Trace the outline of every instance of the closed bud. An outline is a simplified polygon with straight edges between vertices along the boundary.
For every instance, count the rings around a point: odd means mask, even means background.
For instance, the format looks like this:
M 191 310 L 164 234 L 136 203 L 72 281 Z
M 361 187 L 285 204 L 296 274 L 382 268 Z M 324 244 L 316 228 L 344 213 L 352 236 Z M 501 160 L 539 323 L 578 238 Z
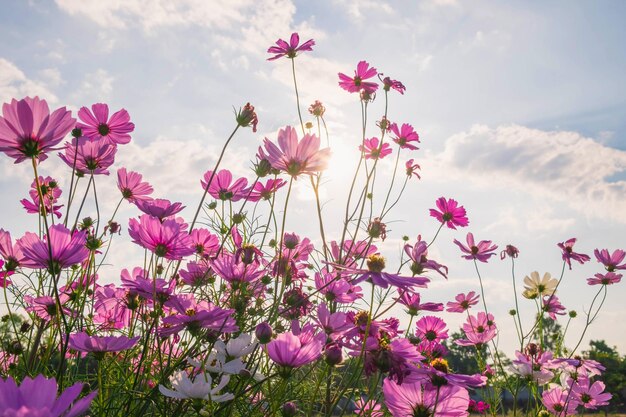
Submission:
M 342 348 L 337 344 L 334 343 L 327 346 L 324 353 L 325 360 L 329 365 L 334 366 L 339 365 L 343 359 Z
M 298 409 L 295 403 L 290 401 L 291 402 L 288 402 L 284 403 L 281 409 L 281 415 L 284 417 L 293 417 L 298 413 Z
M 256 338 L 258 339 L 260 344 L 268 344 L 271 340 L 273 335 L 273 331 L 271 326 L 266 322 L 262 322 L 256 326 L 255 333 Z
M 568 311 L 570 312 L 568 313 L 570 318 L 576 318 L 577 316 L 577 312 L 574 310 L 570 310 L 572 311 Z

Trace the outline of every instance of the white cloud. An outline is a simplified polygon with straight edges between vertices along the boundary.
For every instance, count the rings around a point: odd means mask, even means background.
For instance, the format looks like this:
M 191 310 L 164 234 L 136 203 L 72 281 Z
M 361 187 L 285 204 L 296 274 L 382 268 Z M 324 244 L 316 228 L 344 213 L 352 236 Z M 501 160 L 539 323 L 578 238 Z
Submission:
M 516 189 L 540 198 L 553 198 L 592 217 L 603 217 L 626 223 L 626 181 L 608 181 L 609 177 L 626 171 L 626 152 L 612 148 L 574 132 L 560 131 L 550 132 L 514 125 L 491 128 L 476 124 L 469 131 L 454 135 L 446 141 L 445 149 L 431 161 L 424 164 L 434 164 L 433 168 L 444 171 L 449 180 L 451 175 L 478 185 L 503 187 Z
M 73 94 L 74 102 L 96 102 L 105 101 L 110 98 L 110 95 L 113 89 L 113 83 L 115 78 L 104 69 L 100 68 L 94 72 L 86 74 L 83 79 L 78 90 Z
M 0 102 L 8 102 L 13 98 L 20 99 L 26 96 L 39 96 L 51 103 L 57 102 L 57 97 L 44 82 L 31 79 L 26 76 L 24 72 L 13 63 L 3 58 L 0 58 Z

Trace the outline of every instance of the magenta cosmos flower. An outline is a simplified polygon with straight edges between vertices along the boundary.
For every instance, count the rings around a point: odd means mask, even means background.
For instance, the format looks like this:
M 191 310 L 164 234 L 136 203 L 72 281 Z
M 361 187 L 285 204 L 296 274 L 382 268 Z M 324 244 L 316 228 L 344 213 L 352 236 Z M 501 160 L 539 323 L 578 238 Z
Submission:
M 161 221 L 182 211 L 185 207 L 179 202 L 175 202 L 173 203 L 166 199 L 155 199 L 153 200 L 136 200 L 134 203 L 141 211 L 149 215 L 157 218 Z
M 576 409 L 580 403 L 566 390 L 559 386 L 554 386 L 553 388 L 542 391 L 542 403 L 551 414 L 558 417 L 563 417 L 576 414 Z
M 413 316 L 417 315 L 421 311 L 433 311 L 431 312 L 443 311 L 443 303 L 428 303 L 430 302 L 422 303 L 421 301 L 421 297 L 419 293 L 414 293 L 410 291 L 400 290 L 399 293 L 399 297 L 395 299 L 401 304 L 407 307 L 408 311 L 407 312 L 408 314 Z
M 424 416 L 449 417 L 464 417 L 468 415 L 469 395 L 466 389 L 453 385 L 447 385 L 437 388 L 430 385 L 419 382 L 411 383 L 406 382 L 400 385 L 388 378 L 383 381 L 383 387 L 384 401 L 390 413 L 395 417 Z
M 588 278 L 587 281 L 588 285 L 610 285 L 618 283 L 621 281 L 622 276 L 621 274 L 617 274 L 613 272 L 607 272 L 606 274 L 596 273 L 593 278 Z
M 293 177 L 297 177 L 301 174 L 307 174 L 312 175 L 320 171 L 326 169 L 330 152 L 329 148 L 320 149 L 320 140 L 315 134 L 305 134 L 301 140 L 298 140 L 296 129 L 288 125 L 285 129 L 280 129 L 278 135 L 278 147 L 267 138 L 264 139 L 264 146 L 268 154 L 266 158 L 274 168 L 285 172 Z
M 418 178 L 418 179 L 422 179 L 417 171 L 422 168 L 418 165 L 419 164 L 414 163 L 414 159 L 409 159 L 405 164 L 406 171 L 406 175 L 410 178 L 409 179 L 413 177 L 414 176 Z
M 264 185 L 262 182 L 256 182 L 253 188 L 250 192 L 247 199 L 252 202 L 256 202 L 262 200 L 270 200 L 275 193 L 281 188 L 287 184 L 287 182 L 281 179 L 268 179 Z
M 46 379 L 42 374 L 34 378 L 25 377 L 19 388 L 11 376 L 6 379 L 0 379 L 0 416 L 34 416 L 57 417 L 75 417 L 83 415 L 87 412 L 91 402 L 96 395 L 97 391 L 92 392 L 81 399 L 77 400 L 83 389 L 84 384 L 79 382 L 68 388 L 57 398 L 58 385 L 55 379 Z
M 448 335 L 445 322 L 440 318 L 433 316 L 423 316 L 416 324 L 416 336 L 421 339 L 431 342 L 438 342 L 448 338 Z
M 594 254 L 598 262 L 602 263 L 605 267 L 608 272 L 613 272 L 616 270 L 626 270 L 626 262 L 622 263 L 626 256 L 626 252 L 622 250 L 615 250 L 611 255 L 607 249 L 599 250 L 595 248 Z
M 394 135 L 392 138 L 394 142 L 398 144 L 402 148 L 414 150 L 420 149 L 411 143 L 413 142 L 420 143 L 419 136 L 412 126 L 412 125 L 405 123 L 399 128 L 395 122 L 390 125 L 390 130 Z
M 142 182 L 142 175 L 136 172 L 128 171 L 124 167 L 117 170 L 117 175 L 118 179 L 117 184 L 118 188 L 122 194 L 123 198 L 124 198 L 131 202 L 134 202 L 138 200 L 153 200 L 149 196 L 153 191 L 152 186 L 147 182 Z
M 362 145 L 359 145 L 359 150 L 364 153 L 365 159 L 382 159 L 393 152 L 388 143 L 384 143 L 380 144 L 379 138 L 373 137 L 372 138 L 364 140 Z
M 38 158 L 41 162 L 47 158 L 46 153 L 59 143 L 74 126 L 76 120 L 71 117 L 71 112 L 64 107 L 57 109 L 51 115 L 47 102 L 36 97 L 32 98 L 27 97 L 19 101 L 14 99 L 9 103 L 3 104 L 3 115 L 0 119 L 0 151 L 15 159 L 15 164 L 31 158 Z
M 82 174 L 89 173 L 95 175 L 102 174 L 109 175 L 108 168 L 113 165 L 117 148 L 115 144 L 104 141 L 96 140 L 85 137 L 81 137 L 73 140 L 71 144 L 67 142 L 64 153 L 59 153 L 60 158 L 71 168 L 74 168 L 77 172 Z
M 11 233 L 0 228 L 0 254 L 4 258 L 6 262 L 4 266 L 7 271 L 13 271 L 22 264 L 27 261 L 22 252 L 20 247 L 16 241 L 15 245 L 12 241 Z
M 461 256 L 464 258 L 470 260 L 474 259 L 486 263 L 489 257 L 496 255 L 494 251 L 497 249 L 497 245 L 492 245 L 492 241 L 481 241 L 476 244 L 472 233 L 468 233 L 466 238 L 467 246 L 465 246 L 460 242 L 454 238 L 454 243 L 460 248 L 462 252 L 466 254 Z
M 130 349 L 135 346 L 140 338 L 139 336 L 131 338 L 124 336 L 91 336 L 84 332 L 69 335 L 69 348 L 77 351 L 84 352 L 102 353 L 109 352 L 117 352 Z
M 342 73 L 338 74 L 340 80 L 339 82 L 339 86 L 350 93 L 360 92 L 362 90 L 369 94 L 373 93 L 378 89 L 378 84 L 374 82 L 370 82 L 364 81 L 377 75 L 377 71 L 374 67 L 370 67 L 366 61 L 360 61 L 357 65 L 354 77 L 350 77 Z
M 396 90 L 397 91 L 401 94 L 403 95 L 406 90 L 406 88 L 400 81 L 389 78 L 391 77 L 386 77 L 382 80 L 383 84 L 383 89 L 386 91 L 390 91 L 390 89 Z M 379 74 L 379 79 L 382 75 L 384 74 Z
M 58 200 L 62 193 L 57 181 L 49 176 L 45 177 L 39 176 L 39 187 L 44 201 L 43 210 L 39 195 L 37 184 L 37 180 L 34 180 L 29 191 L 30 200 L 26 199 L 19 200 L 28 213 L 35 214 L 43 214 L 47 215 L 51 213 L 55 215 L 59 219 L 61 216 L 60 208 L 64 205 L 57 205 Z
M 571 389 L 574 398 L 583 405 L 584 408 L 589 409 L 595 409 L 598 407 L 607 405 L 612 396 L 610 393 L 604 392 L 605 387 L 604 383 L 600 381 L 596 381 L 591 384 L 591 381 L 587 378 L 580 378 L 574 384 Z
M 468 227 L 469 221 L 466 215 L 466 211 L 463 206 L 459 206 L 457 201 L 453 199 L 447 199 L 441 196 L 436 202 L 437 208 L 440 210 L 430 209 L 430 215 L 436 218 L 439 222 L 446 224 L 448 228 L 455 229 L 456 231 L 456 226 L 463 227 Z
M 272 341 L 267 344 L 267 352 L 269 356 L 277 365 L 288 368 L 297 368 L 317 360 L 322 354 L 323 343 L 321 337 L 314 337 L 310 338 L 308 333 L 301 333 L 299 337 L 290 332 L 286 332 L 279 335 Z M 320 336 L 325 336 L 321 332 Z
M 299 44 L 300 39 L 298 33 L 293 32 L 291 36 L 289 43 L 282 39 L 278 39 L 276 42 L 276 46 L 272 46 L 266 51 L 271 54 L 276 54 L 272 57 L 268 58 L 268 60 L 275 60 L 280 58 L 284 56 L 290 59 L 295 58 L 299 52 L 308 51 L 312 51 L 312 47 L 315 45 L 315 41 L 313 39 L 309 39 L 309 40 L 300 45 Z
M 184 229 L 184 225 L 172 219 L 167 219 L 162 222 L 156 218 L 145 214 L 140 217 L 139 221 L 136 219 L 129 219 L 129 234 L 135 243 L 151 251 L 157 256 L 172 260 L 179 260 L 195 252 L 190 240 L 189 235 Z
M 590 257 L 588 255 L 574 252 L 573 247 L 577 240 L 576 238 L 572 238 L 564 242 L 558 243 L 557 245 L 562 251 L 562 258 L 568 265 L 570 270 L 572 269 L 571 260 L 575 260 L 581 264 L 590 261 Z
M 374 254 L 367 257 L 366 265 L 368 269 L 362 269 L 334 264 L 330 264 L 340 270 L 345 270 L 346 274 L 353 275 L 358 275 L 350 283 L 357 284 L 364 281 L 367 281 L 382 288 L 388 288 L 390 285 L 402 289 L 410 289 L 416 287 L 420 287 L 425 288 L 430 279 L 419 276 L 403 276 L 396 274 L 384 272 L 385 264 L 385 258 L 378 254 Z
M 126 110 L 122 109 L 116 112 L 109 118 L 109 109 L 107 104 L 101 103 L 92 104 L 92 112 L 87 107 L 83 107 L 79 110 L 78 115 L 82 123 L 77 123 L 76 127 L 82 129 L 82 133 L 93 140 L 104 139 L 109 142 L 115 144 L 126 144 L 130 142 L 131 138 L 129 133 L 133 131 L 135 126 L 130 120 L 130 116 Z
M 470 293 L 465 294 L 461 293 L 455 296 L 455 301 L 451 301 L 447 303 L 447 307 L 446 311 L 451 312 L 461 313 L 467 310 L 472 306 L 477 304 L 479 300 L 480 296 L 473 291 L 468 292 Z
M 73 233 L 61 224 L 57 224 L 49 228 L 49 234 L 42 240 L 34 233 L 28 232 L 16 242 L 23 253 L 25 259 L 23 266 L 37 269 L 46 267 L 51 274 L 58 274 L 60 270 L 82 262 L 88 258 L 89 250 L 85 247 L 86 237 L 86 231 L 79 232 L 77 231 Z M 48 245 L 48 239 L 51 247 L 52 260 L 50 256 Z
M 421 239 L 421 235 L 419 235 L 416 243 L 412 246 L 408 244 L 404 246 L 404 250 L 408 257 L 412 262 L 410 267 L 412 274 L 420 275 L 426 271 L 432 270 L 437 272 L 447 279 L 448 268 L 445 266 L 433 260 L 428 259 L 428 246 L 426 242 Z
M 215 174 L 212 170 L 208 170 L 204 175 L 203 180 L 201 180 L 201 184 L 204 190 L 208 189 L 208 193 L 214 198 L 223 201 L 231 201 L 236 202 L 246 197 L 247 193 L 246 187 L 248 183 L 247 179 L 243 178 L 240 178 L 233 182 L 233 178 L 231 172 L 224 168 Z

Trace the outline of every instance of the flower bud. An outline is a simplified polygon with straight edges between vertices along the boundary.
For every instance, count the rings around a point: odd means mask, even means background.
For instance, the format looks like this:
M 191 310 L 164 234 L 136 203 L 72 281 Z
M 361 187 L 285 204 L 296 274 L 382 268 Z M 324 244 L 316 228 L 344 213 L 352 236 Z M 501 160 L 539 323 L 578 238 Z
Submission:
M 509 309 L 509 315 L 514 316 L 518 313 L 517 312 L 515 309 L 511 309 L 510 311 Z
M 298 409 L 295 403 L 290 401 L 291 402 L 288 402 L 284 403 L 281 409 L 281 415 L 284 417 L 293 417 L 297 414 L 298 410 Z
M 262 322 L 256 326 L 255 333 L 256 338 L 258 339 L 260 344 L 266 344 L 270 342 L 272 338 L 273 334 L 272 327 L 266 322 Z
M 568 311 L 570 312 L 568 313 L 570 318 L 576 318 L 577 316 L 577 312 L 574 310 L 570 310 L 572 311 Z
M 324 352 L 325 360 L 329 365 L 334 366 L 338 365 L 343 361 L 342 348 L 338 344 L 332 343 L 327 346 Z
M 236 120 L 239 126 L 244 127 L 252 126 L 253 132 L 257 131 L 258 118 L 254 108 L 250 103 L 247 103 L 239 112 L 236 117 Z

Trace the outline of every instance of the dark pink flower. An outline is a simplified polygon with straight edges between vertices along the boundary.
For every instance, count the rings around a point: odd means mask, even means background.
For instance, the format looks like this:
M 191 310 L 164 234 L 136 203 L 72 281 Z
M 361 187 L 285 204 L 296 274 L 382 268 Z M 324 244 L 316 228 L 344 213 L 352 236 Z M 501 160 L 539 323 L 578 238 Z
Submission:
M 500 256 L 501 260 L 505 259 L 506 255 L 512 258 L 517 258 L 519 254 L 519 250 L 514 246 L 513 245 L 507 244 L 505 248 L 501 253 Z
M 447 199 L 441 196 L 436 202 L 437 208 L 440 210 L 430 209 L 430 215 L 436 218 L 439 222 L 446 224 L 448 228 L 455 229 L 456 231 L 456 226 L 463 227 L 468 227 L 469 221 L 466 215 L 466 211 L 463 206 L 459 206 L 457 201 L 453 199 Z
M 544 312 L 547 312 L 552 320 L 556 320 L 556 315 L 566 315 L 566 309 L 560 302 L 558 296 L 554 295 L 549 296 L 545 296 L 542 301 L 543 309 Z
M 14 99 L 9 103 L 3 103 L 3 114 L 0 118 L 0 152 L 4 152 L 18 163 L 31 158 L 37 158 L 40 162 L 47 158 L 46 152 L 52 150 L 66 135 L 74 126 L 76 120 L 71 117 L 71 112 L 64 107 L 57 109 L 51 115 L 47 102 L 36 97 L 32 98 L 28 97 L 18 101 Z
M 166 199 L 137 200 L 133 201 L 137 207 L 143 212 L 149 215 L 157 218 L 161 221 L 182 211 L 185 207 L 179 202 L 175 202 L 173 203 Z
M 556 244 L 562 251 L 562 258 L 568 265 L 570 270 L 572 269 L 571 262 L 572 259 L 582 264 L 591 260 L 588 255 L 574 252 L 573 247 L 577 239 L 576 238 L 572 238 L 564 242 Z
M 626 270 L 626 262 L 622 263 L 626 256 L 626 252 L 622 250 L 615 250 L 611 255 L 607 249 L 599 250 L 595 248 L 594 254 L 598 262 L 602 263 L 605 267 L 608 272 L 613 272 L 616 270 Z
M 172 260 L 179 260 L 195 252 L 191 244 L 189 236 L 185 231 L 183 225 L 172 219 L 167 219 L 162 222 L 156 218 L 145 214 L 140 217 L 139 221 L 136 219 L 129 219 L 129 234 L 135 243 L 151 251 L 157 256 Z
M 315 135 L 305 134 L 301 141 L 298 138 L 296 129 L 288 125 L 285 129 L 280 129 L 278 135 L 278 147 L 267 138 L 264 139 L 264 147 L 268 153 L 267 158 L 273 168 L 283 171 L 294 177 L 304 174 L 312 175 L 318 172 L 326 169 L 330 152 L 329 148 L 320 149 L 320 139 Z
M 219 248 L 220 244 L 219 238 L 208 230 L 203 228 L 198 228 L 193 230 L 190 234 L 190 238 L 192 246 L 197 254 L 203 256 L 210 256 L 214 255 Z
M 364 140 L 362 145 L 359 145 L 359 150 L 364 153 L 365 159 L 382 159 L 393 152 L 388 143 L 383 143 L 379 146 L 379 139 L 373 136 L 372 138 Z
M 374 285 L 387 289 L 389 285 L 403 289 L 410 289 L 416 287 L 420 287 L 425 288 L 430 279 L 425 277 L 413 276 L 409 277 L 391 273 L 384 272 L 385 264 L 385 259 L 376 253 L 367 257 L 367 269 L 353 268 L 335 264 L 330 264 L 334 267 L 340 270 L 344 270 L 346 274 L 357 276 L 350 283 L 355 284 L 365 281 L 371 282 Z
M 419 293 L 414 293 L 410 291 L 404 290 L 399 290 L 399 297 L 395 299 L 401 304 L 408 308 L 408 314 L 413 315 L 413 316 L 419 314 L 420 311 L 430 311 L 434 312 L 439 311 L 443 311 L 443 303 L 421 303 L 421 298 Z
M 46 177 L 38 176 L 41 194 L 44 200 L 44 214 L 42 211 L 39 194 L 37 187 L 37 181 L 34 180 L 29 191 L 29 195 L 32 200 L 23 199 L 20 201 L 28 213 L 37 214 L 42 214 L 47 215 L 51 213 L 55 215 L 59 219 L 61 216 L 60 208 L 64 205 L 57 205 L 58 199 L 61 195 L 62 191 L 56 180 L 48 176 Z
M 375 68 L 370 66 L 366 61 L 360 61 L 357 65 L 354 77 L 350 77 L 342 73 L 338 74 L 340 80 L 338 85 L 345 90 L 351 93 L 359 92 L 363 91 L 368 94 L 374 93 L 378 89 L 378 84 L 374 82 L 367 82 L 366 80 L 376 76 L 377 72 Z
M 204 190 L 206 190 L 208 185 L 208 193 L 214 198 L 223 201 L 231 201 L 236 202 L 246 197 L 247 193 L 245 189 L 248 183 L 247 179 L 243 178 L 240 178 L 233 182 L 233 178 L 231 173 L 228 169 L 224 169 L 214 174 L 212 170 L 208 170 L 204 175 L 203 180 L 201 180 L 201 184 Z
M 82 134 L 94 140 L 103 139 L 114 144 L 126 144 L 130 142 L 131 138 L 129 133 L 133 131 L 135 126 L 130 120 L 130 116 L 126 110 L 122 109 L 116 112 L 109 118 L 109 109 L 107 104 L 101 103 L 92 104 L 91 111 L 86 107 L 82 107 L 77 114 L 82 122 L 77 123 L 76 127 L 82 130 Z
M 417 164 L 414 164 L 414 159 L 409 159 L 405 164 L 406 171 L 406 175 L 410 178 L 409 179 L 413 176 L 417 177 L 418 179 L 422 179 L 417 171 L 422 168 Z
M 242 283 L 246 282 L 250 283 L 259 280 L 266 272 L 264 268 L 259 268 L 259 264 L 255 262 L 246 263 L 242 262 L 241 258 L 229 253 L 223 253 L 211 262 L 212 268 L 218 276 L 231 283 L 235 282 Z
M 323 343 L 321 337 L 305 338 L 303 334 L 297 336 L 290 332 L 286 332 L 279 335 L 273 340 L 266 345 L 267 353 L 271 360 L 281 367 L 290 368 L 298 368 L 314 361 L 318 359 L 322 353 Z M 318 335 L 324 337 L 323 332 Z
M 117 184 L 118 188 L 122 194 L 123 198 L 124 198 L 131 202 L 134 202 L 138 200 L 153 200 L 149 196 L 153 191 L 152 186 L 147 182 L 142 182 L 142 175 L 133 171 L 127 171 L 126 168 L 120 168 L 117 172 L 118 179 Z
M 420 382 L 398 384 L 394 381 L 388 378 L 383 381 L 383 387 L 384 401 L 389 411 L 393 417 L 425 416 L 448 417 L 466 417 L 468 413 L 469 395 L 467 389 L 454 385 L 447 385 L 437 388 L 431 385 Z
M 85 247 L 86 239 L 86 232 L 82 231 L 77 231 L 72 234 L 69 229 L 60 224 L 49 227 L 49 234 L 42 241 L 36 234 L 28 232 L 21 238 L 16 241 L 25 257 L 24 267 L 35 268 L 45 268 L 53 274 L 58 274 L 60 270 L 82 262 L 86 260 L 89 254 L 89 250 Z M 52 257 L 50 258 L 48 242 L 49 241 Z
M 84 332 L 69 335 L 69 348 L 77 351 L 84 352 L 104 353 L 105 352 L 117 352 L 130 349 L 136 345 L 140 337 L 129 338 L 126 336 L 91 336 Z
M 239 126 L 244 127 L 251 126 L 254 133 L 257 133 L 258 117 L 254 107 L 248 102 L 236 115 L 236 120 Z
M 447 279 L 448 268 L 445 266 L 435 261 L 428 258 L 428 245 L 425 241 L 421 240 L 421 235 L 419 235 L 416 243 L 412 246 L 408 244 L 403 248 L 408 257 L 412 262 L 410 268 L 412 273 L 416 275 L 420 275 L 426 271 L 432 270 L 437 272 Z
M 121 278 L 122 286 L 128 290 L 133 295 L 137 295 L 145 299 L 163 303 L 170 299 L 173 294 L 176 281 L 174 280 L 169 282 L 161 278 L 150 278 L 146 270 L 136 266 L 131 273 L 126 269 L 121 270 Z
M 559 386 L 555 386 L 542 392 L 542 402 L 545 408 L 553 415 L 557 417 L 563 417 L 576 414 L 576 409 L 580 403 L 565 389 Z
M 588 285 L 610 285 L 615 284 L 620 282 L 623 274 L 617 274 L 613 272 L 608 272 L 604 274 L 599 273 L 595 274 L 593 278 L 588 278 L 587 281 Z
M 351 303 L 362 297 L 361 287 L 350 284 L 346 279 L 338 278 L 333 274 L 323 273 L 315 273 L 315 285 L 317 290 L 324 296 L 327 301 L 334 301 L 338 303 Z
M 262 182 L 257 182 L 249 193 L 248 197 L 248 201 L 255 202 L 262 200 L 270 200 L 275 193 L 281 188 L 287 184 L 286 180 L 278 179 L 268 179 L 264 185 Z
M 433 316 L 425 316 L 416 322 L 416 336 L 421 339 L 431 342 L 438 342 L 449 337 L 448 336 L 445 322 L 440 318 Z
M 487 410 L 489 410 L 490 406 L 489 404 L 483 401 L 477 401 L 470 399 L 470 402 L 468 406 L 468 411 L 471 413 L 476 413 L 485 414 Z
M 403 95 L 406 90 L 406 88 L 400 81 L 394 80 L 389 77 L 386 77 L 382 79 L 383 85 L 383 89 L 386 91 L 390 91 L 390 89 L 393 89 L 397 91 L 401 94 Z M 380 80 L 380 76 L 384 74 L 379 74 L 379 78 Z
M 66 389 L 57 398 L 58 386 L 55 378 L 47 379 L 41 374 L 34 378 L 25 377 L 19 387 L 11 376 L 6 379 L 0 379 L 0 414 L 7 416 L 16 416 L 74 417 L 80 416 L 87 412 L 93 398 L 97 395 L 97 391 L 93 391 L 77 401 L 77 399 L 83 390 L 84 384 L 79 382 Z
M 494 251 L 497 249 L 497 245 L 492 245 L 492 241 L 481 241 L 476 244 L 472 233 L 468 233 L 466 238 L 467 246 L 465 246 L 460 242 L 454 238 L 454 243 L 460 248 L 462 252 L 466 254 L 461 257 L 470 260 L 474 259 L 486 263 L 489 257 L 496 255 Z
M 455 296 L 455 301 L 448 302 L 446 311 L 450 312 L 454 312 L 461 313 L 466 311 L 470 309 L 470 307 L 477 304 L 480 297 L 474 291 L 470 291 L 469 293 L 465 294 L 461 293 Z
M 238 327 L 235 320 L 232 315 L 235 311 L 231 309 L 223 309 L 208 302 L 204 301 L 196 302 L 192 295 L 179 296 L 172 297 L 167 303 L 169 307 L 175 308 L 176 312 L 162 320 L 163 325 L 159 330 L 160 335 L 166 337 L 179 332 L 185 329 L 194 335 L 203 330 L 220 333 L 230 333 L 238 331 Z
M 70 167 L 75 169 L 78 173 L 83 174 L 89 173 L 95 175 L 102 174 L 109 175 L 108 169 L 114 162 L 117 146 L 113 143 L 91 139 L 87 137 L 80 137 L 73 140 L 71 144 L 66 143 L 64 153 L 59 153 L 60 158 Z
M 603 382 L 599 381 L 592 382 L 587 378 L 579 378 L 573 385 L 571 389 L 574 399 L 583 405 L 584 409 L 595 409 L 598 407 L 607 405 L 612 396 L 610 393 L 604 392 L 605 386 Z
M 420 149 L 418 147 L 412 144 L 412 142 L 420 142 L 418 134 L 410 124 L 404 123 L 399 129 L 397 123 L 392 123 L 390 127 L 391 132 L 396 136 L 392 136 L 392 140 L 396 143 L 402 148 L 414 150 Z
M 0 254 L 4 258 L 6 262 L 4 266 L 7 271 L 14 271 L 18 267 L 23 264 L 26 260 L 20 248 L 18 243 L 13 244 L 10 232 L 0 229 Z
M 276 46 L 272 46 L 268 48 L 267 52 L 275 55 L 267 59 L 270 60 L 275 60 L 280 58 L 284 56 L 290 59 L 296 58 L 298 52 L 307 51 L 312 51 L 312 47 L 315 45 L 315 41 L 311 39 L 305 42 L 301 45 L 299 45 L 299 41 L 300 41 L 298 33 L 293 32 L 291 36 L 289 43 L 288 43 L 282 39 L 278 39 L 276 42 Z

